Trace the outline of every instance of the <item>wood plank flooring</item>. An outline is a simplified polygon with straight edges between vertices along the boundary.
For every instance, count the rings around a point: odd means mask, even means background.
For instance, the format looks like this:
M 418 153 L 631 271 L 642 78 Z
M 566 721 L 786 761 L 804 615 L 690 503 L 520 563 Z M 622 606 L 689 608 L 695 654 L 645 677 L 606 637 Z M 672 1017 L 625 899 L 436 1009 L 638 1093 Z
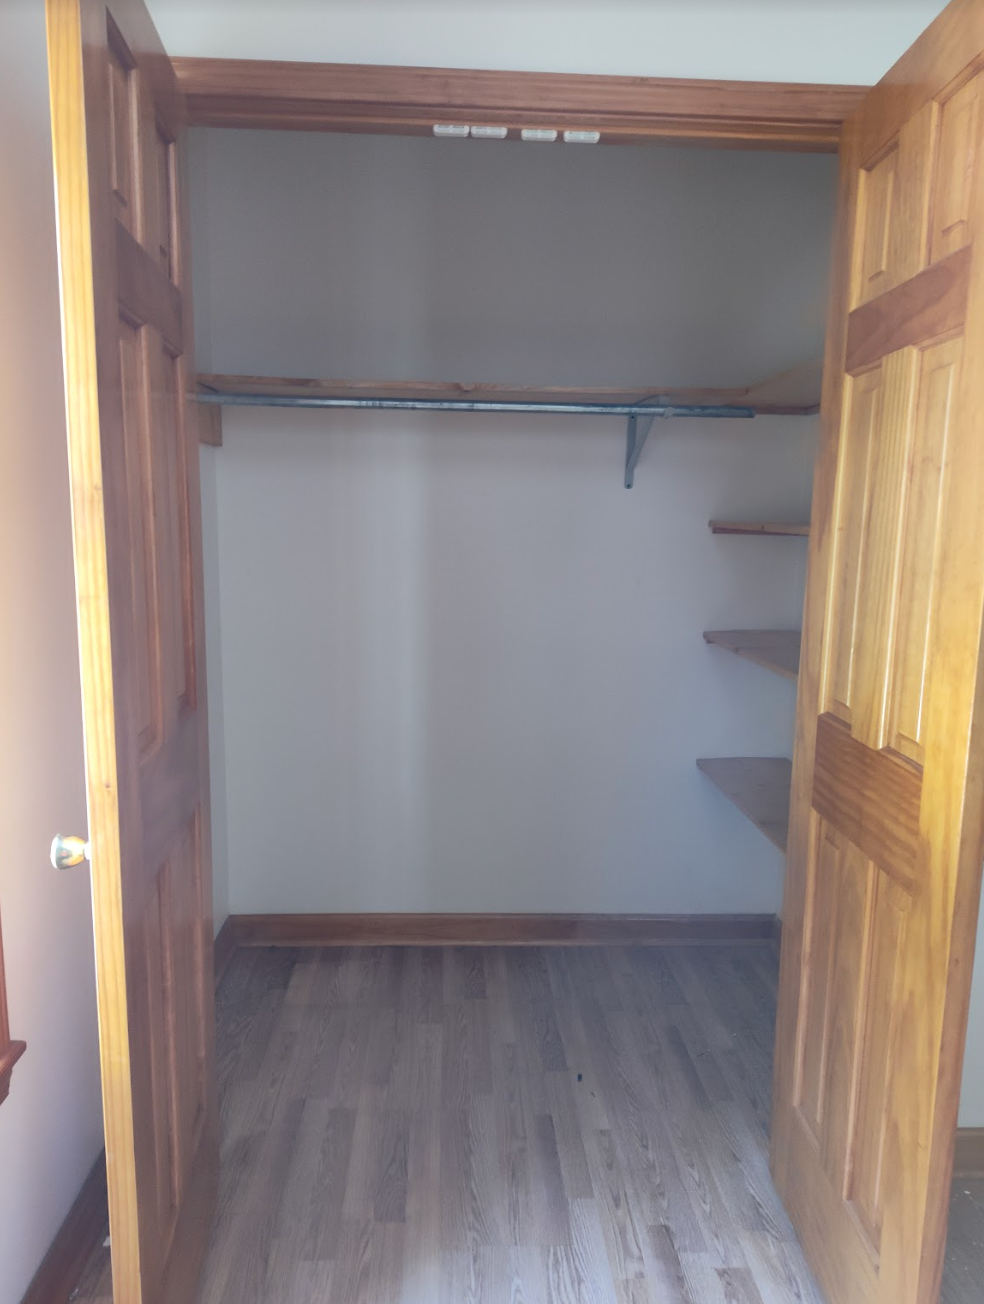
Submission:
M 218 1054 L 222 1116 L 222 1171 L 219 1205 L 198 1304 L 710 1304 L 821 1304 L 822 1299 L 768 1178 L 767 1138 L 777 966 L 771 947 L 513 949 L 385 948 L 238 951 L 218 993 Z M 984 1268 L 984 1183 L 956 1182 L 943 1298 L 946 1304 L 971 1304 Z M 108 1253 L 96 1251 L 76 1299 L 92 1304 L 112 1298 Z

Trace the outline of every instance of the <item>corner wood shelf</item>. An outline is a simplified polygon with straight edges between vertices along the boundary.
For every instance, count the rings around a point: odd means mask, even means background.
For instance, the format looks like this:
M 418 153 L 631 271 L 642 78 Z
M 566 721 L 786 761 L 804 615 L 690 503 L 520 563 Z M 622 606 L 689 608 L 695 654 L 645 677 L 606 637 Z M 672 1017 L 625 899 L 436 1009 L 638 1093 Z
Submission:
M 786 536 L 807 537 L 811 531 L 808 523 L 787 523 L 779 522 L 710 520 L 709 526 L 713 534 L 775 536 Z
M 789 817 L 791 773 L 791 761 L 785 758 L 763 757 L 699 758 L 696 765 L 748 819 L 782 851 L 786 852 Z
M 793 680 L 797 680 L 801 645 L 801 635 L 799 631 L 785 630 L 723 630 L 719 631 L 704 631 L 703 637 L 708 644 L 721 647 L 745 659 Z

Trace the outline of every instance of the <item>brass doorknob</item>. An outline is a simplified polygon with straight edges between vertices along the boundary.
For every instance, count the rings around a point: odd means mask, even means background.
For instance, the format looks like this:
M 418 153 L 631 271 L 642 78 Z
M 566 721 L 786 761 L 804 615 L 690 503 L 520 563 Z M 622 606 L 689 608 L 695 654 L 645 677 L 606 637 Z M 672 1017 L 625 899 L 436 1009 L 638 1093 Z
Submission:
M 57 835 L 52 841 L 50 853 L 50 859 L 53 867 L 60 870 L 75 866 L 89 859 L 91 854 L 90 843 L 81 837 Z

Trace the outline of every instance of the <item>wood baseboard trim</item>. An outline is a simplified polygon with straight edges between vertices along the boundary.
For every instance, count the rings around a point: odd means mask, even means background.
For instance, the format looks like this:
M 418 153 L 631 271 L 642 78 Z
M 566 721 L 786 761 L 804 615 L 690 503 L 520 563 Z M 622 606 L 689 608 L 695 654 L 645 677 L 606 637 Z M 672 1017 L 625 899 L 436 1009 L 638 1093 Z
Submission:
M 954 1177 L 984 1177 L 984 1128 L 960 1128 L 956 1135 L 954 1165 Z
M 216 989 L 218 987 L 232 957 L 237 945 L 232 917 L 228 915 L 215 938 L 214 945 L 214 968 Z
M 108 1223 L 107 1186 L 105 1156 L 104 1150 L 96 1161 L 22 1300 L 22 1304 L 64 1304 L 78 1285 L 87 1261 L 100 1236 L 104 1234 Z
M 509 946 L 613 945 L 764 944 L 774 939 L 775 918 L 770 915 L 450 914 L 300 914 L 236 915 L 229 917 L 236 946 L 318 946 L 397 945 L 417 946 L 464 945 Z

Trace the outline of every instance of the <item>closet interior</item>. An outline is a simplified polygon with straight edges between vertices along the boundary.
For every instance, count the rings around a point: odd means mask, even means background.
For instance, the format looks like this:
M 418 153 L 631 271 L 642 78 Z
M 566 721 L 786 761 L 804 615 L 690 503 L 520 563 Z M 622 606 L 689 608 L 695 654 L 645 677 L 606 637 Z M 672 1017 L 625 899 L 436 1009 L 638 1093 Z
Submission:
M 232 913 L 295 910 L 456 909 L 741 913 L 769 919 L 780 912 L 782 863 L 723 804 L 714 784 L 780 848 L 784 847 L 794 693 L 753 668 L 719 664 L 721 648 L 795 681 L 836 167 L 828 155 L 749 153 L 675 147 L 203 130 L 191 132 L 191 186 L 199 397 L 216 450 L 203 453 L 207 551 L 210 685 L 225 709 L 215 793 L 225 793 Z M 344 762 L 399 828 L 405 881 L 387 880 L 376 806 L 332 792 Z M 263 883 L 263 852 L 297 862 L 325 816 L 332 874 L 297 870 Z M 377 714 L 399 680 L 423 718 L 409 722 L 405 701 L 388 723 Z M 472 811 L 492 841 L 463 857 L 464 811 Z M 255 705 L 264 673 L 284 710 L 267 714 Z M 516 727 L 513 746 L 494 716 L 500 708 Z M 419 585 L 431 589 L 432 609 L 410 600 Z M 377 548 L 391 553 L 389 568 L 366 561 Z
M 554 142 L 195 128 L 189 137 L 199 403 L 204 413 L 203 479 L 216 915 L 456 912 L 738 914 L 749 935 L 772 936 L 780 929 L 799 642 L 837 161 L 828 155 Z M 979 1096 L 971 1055 L 965 1098 Z
M 835 181 L 835 160 L 821 155 L 731 153 L 673 147 L 218 131 L 192 132 L 191 167 L 199 403 L 207 414 L 203 468 L 215 843 L 216 917 L 291 913 L 296 937 L 306 937 L 304 918 L 335 912 L 573 912 L 734 916 L 747 938 L 779 937 L 789 812 L 793 723 Z

